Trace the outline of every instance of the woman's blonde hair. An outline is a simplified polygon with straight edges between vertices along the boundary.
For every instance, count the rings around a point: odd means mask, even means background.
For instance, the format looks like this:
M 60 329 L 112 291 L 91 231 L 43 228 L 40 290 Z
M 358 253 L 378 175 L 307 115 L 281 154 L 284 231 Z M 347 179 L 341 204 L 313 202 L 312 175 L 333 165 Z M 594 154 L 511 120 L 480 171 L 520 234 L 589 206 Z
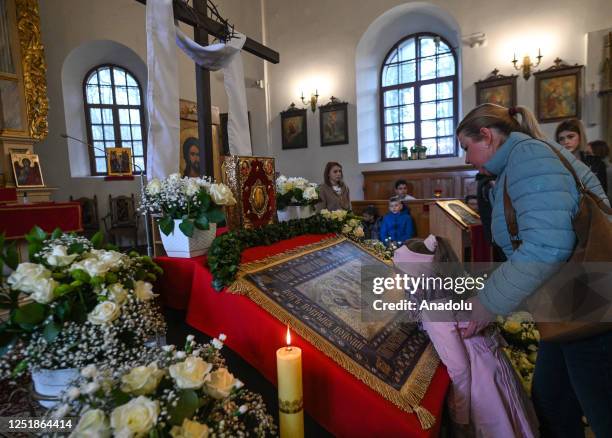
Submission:
M 579 145 L 577 151 L 584 151 L 586 147 L 587 141 L 586 135 L 583 124 L 580 120 L 574 118 L 562 122 L 556 127 L 555 134 L 555 141 L 559 143 L 559 137 L 560 133 L 564 131 L 568 131 L 573 132 L 578 134 L 580 139 Z
M 457 135 L 461 134 L 478 139 L 481 137 L 480 128 L 495 128 L 503 134 L 507 136 L 516 131 L 524 133 L 534 138 L 540 139 L 544 139 L 545 137 L 541 130 L 533 113 L 525 107 L 519 106 L 508 108 L 498 105 L 490 103 L 486 103 L 478 106 L 469 112 L 463 119 L 458 126 L 456 130 Z M 518 113 L 521 117 L 521 122 L 516 118 Z

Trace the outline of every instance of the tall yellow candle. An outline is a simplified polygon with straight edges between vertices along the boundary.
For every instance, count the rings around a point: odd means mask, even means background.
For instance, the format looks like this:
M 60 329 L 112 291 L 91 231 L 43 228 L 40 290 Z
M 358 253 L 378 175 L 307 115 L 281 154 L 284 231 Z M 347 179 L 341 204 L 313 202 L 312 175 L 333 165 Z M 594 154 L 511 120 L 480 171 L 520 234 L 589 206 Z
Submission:
M 289 326 L 287 329 L 287 346 L 278 349 L 276 353 L 277 363 L 278 389 L 279 406 L 280 434 L 280 438 L 304 438 L 303 403 L 302 378 L 302 353 L 300 348 L 291 345 L 291 340 Z

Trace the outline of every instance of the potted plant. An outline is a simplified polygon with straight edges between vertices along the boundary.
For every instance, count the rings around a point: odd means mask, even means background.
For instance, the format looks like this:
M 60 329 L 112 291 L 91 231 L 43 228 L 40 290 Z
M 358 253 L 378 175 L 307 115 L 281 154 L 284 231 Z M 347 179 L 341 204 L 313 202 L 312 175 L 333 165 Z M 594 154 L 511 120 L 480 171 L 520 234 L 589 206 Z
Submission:
M 415 145 L 410 148 L 410 159 L 413 160 L 417 160 L 418 158 L 418 146 Z
M 132 253 L 128 255 L 102 248 L 102 236 L 99 232 L 91 241 L 81 236 L 63 234 L 59 229 L 49 237 L 41 228 L 35 228 L 26 237 L 29 243 L 30 262 L 19 264 L 6 280 L 1 279 L 0 306 L 8 311 L 8 319 L 0 327 L 0 378 L 13 378 L 27 371 L 31 371 L 35 397 L 44 400 L 40 403 L 49 408 L 55 404 L 55 399 L 73 378 L 78 377 L 78 368 L 107 361 L 117 363 L 139 354 L 146 348 L 146 341 L 165 332 L 164 318 L 153 301 L 152 283 L 163 271 L 148 257 Z
M 418 149 L 418 159 L 426 159 L 427 157 L 427 147 L 424 146 L 420 146 Z
M 236 201 L 231 191 L 226 185 L 213 183 L 209 178 L 196 178 L 182 177 L 178 174 L 173 174 L 166 178 L 161 180 L 155 178 L 149 183 L 144 191 L 140 211 L 148 210 L 151 214 L 159 216 L 158 222 L 164 247 L 169 257 L 195 257 L 206 253 L 216 234 L 217 224 L 225 220 L 225 216 L 221 207 L 234 205 Z
M 409 158 L 408 152 L 408 148 L 406 147 L 401 147 L 400 150 L 400 156 L 401 160 L 408 160 Z
M 312 216 L 315 212 L 314 207 L 319 200 L 318 185 L 310 182 L 306 179 L 301 177 L 286 177 L 282 175 L 276 179 L 276 191 L 277 213 L 278 218 L 281 222 L 293 219 L 304 219 Z

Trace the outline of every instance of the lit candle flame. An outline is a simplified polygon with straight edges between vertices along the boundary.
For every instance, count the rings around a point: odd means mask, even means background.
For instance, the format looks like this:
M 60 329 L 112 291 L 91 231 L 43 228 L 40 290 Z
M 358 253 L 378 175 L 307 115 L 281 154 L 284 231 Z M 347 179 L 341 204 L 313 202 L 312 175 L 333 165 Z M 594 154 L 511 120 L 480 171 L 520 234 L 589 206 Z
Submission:
M 291 336 L 289 328 L 289 326 L 287 326 L 287 330 L 286 339 L 287 347 L 290 347 L 291 343 Z

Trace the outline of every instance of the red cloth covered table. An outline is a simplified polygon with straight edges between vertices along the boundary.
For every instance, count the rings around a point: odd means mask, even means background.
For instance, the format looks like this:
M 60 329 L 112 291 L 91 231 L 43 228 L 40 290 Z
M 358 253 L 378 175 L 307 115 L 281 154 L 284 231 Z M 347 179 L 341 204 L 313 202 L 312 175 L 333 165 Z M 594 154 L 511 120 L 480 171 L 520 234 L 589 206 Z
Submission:
M 20 204 L 14 204 L 0 205 L 0 233 L 4 232 L 7 239 L 19 239 L 24 237 L 34 226 L 38 226 L 47 232 L 51 232 L 58 227 L 65 232 L 82 231 L 81 205 L 77 202 L 46 202 L 44 203 Z
M 341 437 L 420 437 L 435 436 L 439 434 L 444 399 L 449 383 L 449 377 L 443 365 L 438 368 L 422 404 L 427 409 L 435 416 L 437 421 L 434 427 L 426 431 L 422 429 L 416 415 L 407 413 L 399 409 L 372 390 L 302 338 L 293 333 L 293 344 L 301 348 L 303 353 L 304 408 L 314 419 L 334 435 Z M 283 345 L 286 328 L 283 324 L 245 296 L 215 291 L 211 285 L 212 277 L 202 258 L 193 259 L 164 259 L 161 264 L 166 271 L 164 276 L 171 275 L 172 289 L 157 289 L 163 295 L 177 296 L 177 290 L 191 283 L 191 288 L 187 313 L 187 322 L 193 327 L 214 337 L 223 332 L 227 335 L 227 345 L 263 374 L 271 382 L 276 385 L 276 349 Z M 257 260 L 326 238 L 331 235 L 307 235 L 279 242 L 273 245 L 248 249 L 242 254 L 242 262 Z M 167 303 L 179 304 L 172 298 L 164 298 Z M 192 277 L 188 280 L 179 278 L 182 273 L 188 277 L 191 272 Z

